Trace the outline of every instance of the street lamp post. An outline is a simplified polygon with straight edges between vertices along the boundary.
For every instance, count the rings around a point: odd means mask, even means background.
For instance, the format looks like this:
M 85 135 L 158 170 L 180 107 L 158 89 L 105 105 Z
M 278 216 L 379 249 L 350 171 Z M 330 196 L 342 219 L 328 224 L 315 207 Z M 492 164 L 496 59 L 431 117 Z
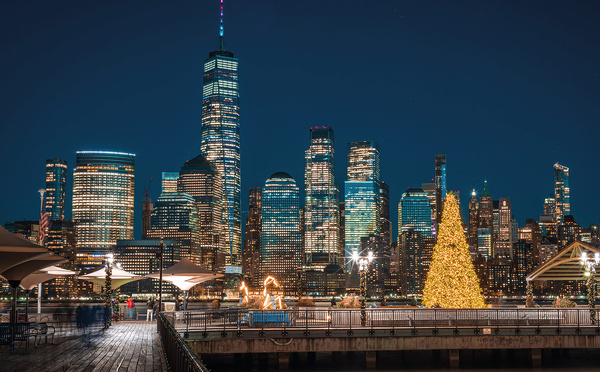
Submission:
M 372 251 L 368 251 L 367 257 L 360 256 L 356 251 L 351 258 L 358 264 L 360 277 L 360 286 L 361 308 L 361 325 L 364 326 L 366 325 L 366 314 L 365 307 L 366 309 L 367 285 L 367 278 L 370 264 L 373 260 L 374 256 Z
M 587 292 L 587 297 L 588 303 L 590 310 L 590 315 L 591 323 L 596 323 L 596 312 L 595 308 L 596 306 L 597 284 L 595 278 L 596 268 L 600 263 L 600 253 L 595 253 L 593 257 L 588 256 L 587 252 L 582 252 L 580 259 L 580 263 L 585 267 L 585 272 Z

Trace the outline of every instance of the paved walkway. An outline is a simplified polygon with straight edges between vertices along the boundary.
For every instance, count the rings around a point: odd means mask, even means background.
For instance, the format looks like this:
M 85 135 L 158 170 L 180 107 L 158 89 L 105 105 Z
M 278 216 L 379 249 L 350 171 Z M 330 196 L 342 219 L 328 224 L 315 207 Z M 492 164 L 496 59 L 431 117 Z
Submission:
M 56 345 L 42 343 L 37 349 L 33 344 L 33 337 L 28 348 L 16 346 L 14 355 L 9 355 L 9 350 L 4 348 L 0 349 L 0 371 L 64 372 L 89 372 L 104 371 L 127 372 L 158 372 L 167 371 L 156 328 L 156 322 L 136 321 L 121 321 L 112 325 L 107 331 L 99 328 L 88 328 L 85 332 L 74 328 L 57 330 Z

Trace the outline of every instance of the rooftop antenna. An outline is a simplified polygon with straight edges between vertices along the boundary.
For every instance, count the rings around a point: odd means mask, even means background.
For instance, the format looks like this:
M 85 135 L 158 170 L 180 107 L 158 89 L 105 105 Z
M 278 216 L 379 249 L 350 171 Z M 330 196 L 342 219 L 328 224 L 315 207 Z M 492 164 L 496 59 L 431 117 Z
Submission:
M 223 4 L 224 0 L 220 0 L 220 26 L 219 30 L 220 38 L 220 49 L 218 50 L 222 51 L 224 50 L 223 43 L 224 30 L 223 23 Z

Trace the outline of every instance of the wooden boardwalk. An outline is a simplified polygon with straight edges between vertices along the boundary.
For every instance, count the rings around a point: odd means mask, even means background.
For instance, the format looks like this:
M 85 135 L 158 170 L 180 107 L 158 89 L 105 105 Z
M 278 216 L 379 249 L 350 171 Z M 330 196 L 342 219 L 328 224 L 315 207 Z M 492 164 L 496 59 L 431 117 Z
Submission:
M 103 371 L 126 372 L 158 372 L 167 371 L 166 365 L 156 330 L 156 322 L 136 321 L 121 321 L 112 325 L 109 329 L 103 330 L 97 327 L 88 328 L 84 331 L 75 328 L 67 329 L 58 329 L 55 339 L 56 345 L 49 343 L 45 345 L 43 339 L 40 346 L 36 348 L 33 344 L 33 337 L 28 348 L 16 346 L 14 355 L 10 355 L 9 350 L 4 348 L 0 349 L 0 371 L 62 372 L 92 372 Z

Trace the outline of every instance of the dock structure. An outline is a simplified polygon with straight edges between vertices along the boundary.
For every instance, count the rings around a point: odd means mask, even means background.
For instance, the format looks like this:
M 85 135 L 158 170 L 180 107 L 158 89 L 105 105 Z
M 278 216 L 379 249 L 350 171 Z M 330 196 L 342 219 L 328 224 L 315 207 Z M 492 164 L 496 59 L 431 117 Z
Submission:
M 32 341 L 26 348 L 25 343 L 15 346 L 15 352 L 12 356 L 7 348 L 0 349 L 1 370 L 5 371 L 40 372 L 51 372 L 108 371 L 131 372 L 166 372 L 167 368 L 157 331 L 157 326 L 155 322 L 138 321 L 121 321 L 112 324 L 110 328 L 104 329 L 100 327 L 79 329 L 71 325 L 64 327 L 57 327 L 54 343 L 42 341 L 37 348 Z

